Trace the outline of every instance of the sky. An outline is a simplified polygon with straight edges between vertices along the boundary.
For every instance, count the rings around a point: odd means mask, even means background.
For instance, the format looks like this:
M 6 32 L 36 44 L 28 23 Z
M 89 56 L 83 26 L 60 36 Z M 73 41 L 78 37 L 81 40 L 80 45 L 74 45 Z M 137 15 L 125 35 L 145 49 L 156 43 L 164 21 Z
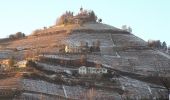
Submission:
M 81 6 L 85 9 L 92 10 L 96 13 L 97 16 L 103 20 L 103 23 L 108 24 L 114 26 L 120 29 L 122 25 L 127 25 L 131 27 L 134 35 L 138 36 L 146 41 L 150 40 L 157 40 L 166 41 L 169 46 L 170 44 L 170 0 L 0 0 L 0 38 L 4 38 L 9 36 L 11 34 L 18 32 L 22 32 L 28 35 L 34 30 L 39 28 L 43 28 L 45 26 L 51 26 L 55 24 L 57 18 L 63 13 L 68 10 L 73 12 L 76 13 L 78 12 Z

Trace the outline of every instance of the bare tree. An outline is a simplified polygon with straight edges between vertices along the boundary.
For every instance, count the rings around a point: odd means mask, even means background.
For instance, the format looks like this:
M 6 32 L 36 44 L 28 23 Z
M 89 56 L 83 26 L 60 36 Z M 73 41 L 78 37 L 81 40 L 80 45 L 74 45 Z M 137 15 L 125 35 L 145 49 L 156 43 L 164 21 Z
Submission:
M 82 65 L 86 65 L 86 59 L 87 59 L 85 55 L 81 55 L 80 60 L 80 64 Z
M 56 22 L 56 25 L 60 25 L 64 24 L 65 25 L 71 23 L 69 24 L 73 23 L 73 19 L 72 21 L 73 17 L 73 14 L 74 16 L 73 12 L 69 11 L 67 11 L 59 17 Z
M 86 94 L 87 99 L 90 100 L 95 100 L 95 98 L 97 94 L 95 89 L 93 88 L 92 88 L 88 90 Z
M 122 25 L 122 30 L 128 31 L 127 30 L 127 25 Z

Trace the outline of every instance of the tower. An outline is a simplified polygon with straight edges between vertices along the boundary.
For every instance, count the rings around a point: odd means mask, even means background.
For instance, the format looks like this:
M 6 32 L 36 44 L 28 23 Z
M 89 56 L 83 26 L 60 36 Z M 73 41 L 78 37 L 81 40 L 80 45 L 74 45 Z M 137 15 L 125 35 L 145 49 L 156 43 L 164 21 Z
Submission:
M 80 12 L 84 11 L 83 10 L 83 7 L 81 5 Z

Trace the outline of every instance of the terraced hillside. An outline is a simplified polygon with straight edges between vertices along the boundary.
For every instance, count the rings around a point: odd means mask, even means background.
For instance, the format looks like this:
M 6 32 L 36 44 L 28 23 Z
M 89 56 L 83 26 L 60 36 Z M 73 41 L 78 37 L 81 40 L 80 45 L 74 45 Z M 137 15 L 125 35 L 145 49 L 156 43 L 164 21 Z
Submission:
M 30 67 L 38 72 L 35 79 L 34 74 L 21 79 L 21 83 L 23 87 L 22 93 L 18 98 L 23 98 L 27 100 L 33 100 L 28 98 L 34 98 L 39 100 L 42 98 L 46 98 L 46 100 L 54 100 L 56 96 L 61 99 L 69 98 L 70 99 L 79 99 L 86 100 L 92 98 L 98 100 L 103 100 L 103 98 L 107 98 L 107 100 L 111 100 L 116 99 L 116 100 L 125 99 L 147 99 L 149 100 L 155 98 L 167 98 L 167 91 L 163 84 L 161 84 L 160 77 L 166 77 L 168 80 L 170 77 L 170 56 L 156 50 L 154 50 L 148 47 L 146 42 L 133 34 L 128 32 L 105 24 L 97 23 L 88 23 L 81 25 L 55 26 L 44 30 L 39 33 L 40 34 L 28 36 L 23 39 L 0 43 L 1 47 L 1 59 L 7 58 L 11 55 L 17 58 L 24 59 L 26 53 L 31 53 L 31 54 L 35 53 L 39 58 L 38 60 L 34 61 L 35 65 Z M 74 72 L 79 70 L 78 68 L 82 66 L 94 67 L 94 68 L 99 66 L 108 70 L 109 76 L 95 75 L 92 77 L 82 76 L 77 73 L 75 74 Z M 99 46 L 99 51 L 92 50 L 97 46 L 95 45 Z M 61 52 L 62 49 L 65 52 Z M 88 94 L 90 90 L 90 94 Z

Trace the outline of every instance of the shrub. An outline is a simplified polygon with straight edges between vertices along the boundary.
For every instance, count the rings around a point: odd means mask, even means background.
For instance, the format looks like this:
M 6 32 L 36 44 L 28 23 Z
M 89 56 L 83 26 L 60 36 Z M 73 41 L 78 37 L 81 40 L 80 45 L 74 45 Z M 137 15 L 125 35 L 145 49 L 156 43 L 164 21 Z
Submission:
M 10 40 L 11 39 L 15 39 L 24 38 L 25 36 L 25 34 L 21 32 L 17 32 L 17 33 L 9 35 Z

